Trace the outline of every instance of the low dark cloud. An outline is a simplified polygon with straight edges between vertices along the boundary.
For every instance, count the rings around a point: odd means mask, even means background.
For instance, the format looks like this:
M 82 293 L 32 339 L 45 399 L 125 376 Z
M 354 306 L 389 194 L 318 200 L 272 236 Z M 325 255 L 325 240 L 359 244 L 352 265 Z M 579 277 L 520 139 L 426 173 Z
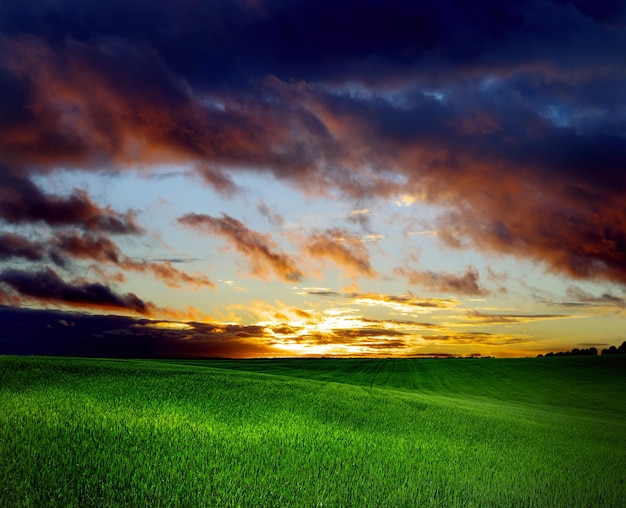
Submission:
M 116 212 L 109 207 L 101 207 L 92 201 L 85 191 L 75 190 L 67 197 L 45 194 L 28 178 L 16 176 L 0 164 L 0 220 L 14 224 L 43 223 L 53 227 L 74 226 L 82 227 L 90 231 L 103 232 L 113 234 L 138 234 L 143 231 L 136 222 L 134 213 L 129 211 L 123 214 Z
M 624 25 L 625 11 L 623 4 L 616 0 L 596 2 L 577 0 L 568 3 L 545 0 L 502 2 L 487 0 L 476 2 L 445 1 L 436 3 L 421 1 L 392 0 L 383 6 L 372 0 L 360 1 L 357 16 L 352 5 L 338 5 L 330 0 L 266 1 L 251 2 L 219 0 L 210 2 L 165 2 L 149 10 L 141 0 L 113 0 L 105 6 L 72 0 L 61 4 L 48 0 L 32 5 L 15 3 L 4 7 L 1 29 L 8 34 L 39 33 L 52 42 L 62 41 L 70 33 L 79 40 L 89 39 L 94 34 L 105 34 L 122 39 L 149 40 L 153 48 L 172 64 L 174 70 L 192 81 L 220 87 L 245 86 L 245 75 L 260 79 L 270 68 L 275 75 L 311 80 L 327 77 L 340 82 L 357 74 L 375 83 L 388 75 L 396 79 L 406 73 L 429 70 L 436 78 L 456 67 L 461 75 L 474 69 L 491 70 L 506 66 L 517 67 L 530 60 L 558 61 L 557 69 L 566 69 L 575 62 L 585 65 L 596 64 L 593 57 L 600 48 L 606 48 L 606 53 L 597 55 L 600 64 L 619 56 L 620 47 L 611 48 L 609 42 L 620 42 L 618 29 Z
M 70 355 L 75 356 L 138 358 L 199 357 L 222 356 L 227 357 L 264 356 L 275 352 L 261 341 L 250 339 L 260 336 L 261 329 L 257 327 L 230 325 L 225 326 L 191 322 L 184 324 L 110 315 L 91 315 L 75 312 L 23 309 L 0 306 L 0 320 L 4 323 L 0 335 L 0 354 Z
M 45 256 L 45 249 L 43 245 L 37 242 L 33 242 L 26 238 L 18 235 L 7 233 L 0 233 L 0 261 L 5 261 L 16 258 L 21 258 L 30 261 L 41 261 Z
M 14 291 L 17 296 L 26 300 L 33 300 L 45 304 L 67 305 L 78 307 L 88 307 L 104 309 L 118 309 L 146 315 L 151 313 L 154 307 L 151 303 L 142 300 L 132 293 L 121 295 L 116 293 L 110 288 L 100 283 L 92 283 L 83 281 L 65 282 L 53 269 L 47 268 L 40 271 L 32 272 L 14 269 L 6 269 L 0 273 L 0 283 Z

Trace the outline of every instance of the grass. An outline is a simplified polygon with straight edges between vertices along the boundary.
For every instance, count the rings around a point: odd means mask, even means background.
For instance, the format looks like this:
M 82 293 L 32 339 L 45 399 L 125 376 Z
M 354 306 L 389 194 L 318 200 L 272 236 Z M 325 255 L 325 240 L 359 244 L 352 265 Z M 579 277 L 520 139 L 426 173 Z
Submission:
M 20 357 L 0 357 L 0 470 L 5 478 L 0 485 L 0 506 L 375 506 L 626 506 L 626 357 L 569 357 L 508 360 L 354 360 L 346 359 L 153 361 Z

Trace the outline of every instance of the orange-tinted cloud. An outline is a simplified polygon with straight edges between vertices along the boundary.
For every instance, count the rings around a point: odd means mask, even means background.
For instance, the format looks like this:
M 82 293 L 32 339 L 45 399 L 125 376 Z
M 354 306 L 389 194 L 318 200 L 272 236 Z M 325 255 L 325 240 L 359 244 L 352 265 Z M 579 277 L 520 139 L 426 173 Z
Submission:
M 464 274 L 458 275 L 442 272 L 412 270 L 403 268 L 397 268 L 394 272 L 406 278 L 409 284 L 418 285 L 434 291 L 476 296 L 479 295 L 486 295 L 488 292 L 479 284 L 479 273 L 475 268 L 470 266 Z
M 336 298 L 342 300 L 347 300 L 363 307 L 385 307 L 399 313 L 409 315 L 416 313 L 423 313 L 452 308 L 457 306 L 459 302 L 453 299 L 419 297 L 409 293 L 405 295 L 390 295 L 382 293 L 377 293 L 347 292 L 341 293 L 324 289 L 309 289 L 304 291 L 304 294 L 313 295 L 329 298 Z M 423 327 L 428 325 L 422 323 Z
M 240 221 L 225 214 L 220 218 L 202 214 L 189 213 L 179 218 L 178 222 L 194 229 L 199 232 L 212 234 L 221 236 L 242 255 L 247 258 L 250 263 L 251 274 L 257 277 L 266 278 L 270 271 L 286 282 L 299 281 L 304 277 L 293 258 L 281 251 L 279 247 L 268 234 L 263 234 L 249 229 Z
M 611 307 L 626 308 L 626 299 L 622 297 L 614 295 L 608 292 L 604 293 L 600 296 L 596 296 L 576 286 L 569 286 L 567 289 L 567 295 L 572 301 L 562 303 L 562 305 L 569 306 Z
M 446 245 L 457 248 L 469 246 L 482 250 L 530 258 L 543 263 L 552 271 L 578 279 L 605 280 L 626 283 L 626 216 L 615 202 L 617 196 L 608 198 L 606 202 L 591 200 L 585 205 L 583 200 L 577 203 L 569 197 L 552 195 L 561 202 L 539 203 L 531 201 L 519 204 L 515 211 L 508 210 L 503 196 L 494 196 L 498 201 L 485 206 L 478 217 L 470 212 L 460 213 L 451 212 L 439 218 L 438 227 L 448 234 L 440 237 Z M 589 213 L 586 206 L 593 206 L 595 212 Z M 553 189 L 551 193 L 556 194 L 559 189 Z
M 11 289 L 21 298 L 37 301 L 44 304 L 64 304 L 75 307 L 120 310 L 146 315 L 152 314 L 155 308 L 153 304 L 142 300 L 132 293 L 121 295 L 116 293 L 107 286 L 100 283 L 92 283 L 81 280 L 66 282 L 53 269 L 48 268 L 35 272 L 13 269 L 6 269 L 0 273 L 0 283 Z
M 65 255 L 73 258 L 93 260 L 102 263 L 111 263 L 124 270 L 128 270 L 151 274 L 171 287 L 179 287 L 181 283 L 199 287 L 205 286 L 214 287 L 214 283 L 206 276 L 202 274 L 188 274 L 177 269 L 168 261 L 161 262 L 135 261 L 123 255 L 116 244 L 108 238 L 91 234 L 79 235 L 75 233 L 58 233 L 52 242 L 53 249 L 52 253 L 53 259 L 61 259 Z
M 81 235 L 75 232 L 63 232 L 56 235 L 46 242 L 33 242 L 18 235 L 6 233 L 0 234 L 0 260 L 6 260 L 19 258 L 30 261 L 36 261 L 40 262 L 48 259 L 60 266 L 66 267 L 69 259 L 91 260 L 103 264 L 112 264 L 123 270 L 128 270 L 151 274 L 171 287 L 178 287 L 183 284 L 199 287 L 205 286 L 214 287 L 213 282 L 206 276 L 202 274 L 191 274 L 178 270 L 168 261 L 159 262 L 135 261 L 123 255 L 115 242 L 109 238 L 88 233 Z M 108 276 L 101 270 L 99 275 L 113 282 L 117 278 Z
M 456 333 L 436 335 L 424 336 L 423 340 L 440 344 L 467 345 L 472 345 L 505 346 L 525 343 L 529 342 L 528 338 L 512 335 L 485 333 L 487 332 L 469 332 L 467 333 Z
M 307 254 L 314 258 L 325 258 L 346 269 L 351 277 L 360 276 L 376 277 L 377 273 L 371 265 L 370 260 L 369 253 L 361 237 L 339 228 L 334 228 L 319 232 L 315 232 L 308 237 L 304 245 L 304 249 Z
M 462 88 L 441 98 L 420 92 L 420 83 L 404 104 L 323 91 L 307 85 L 269 80 L 262 91 L 274 100 L 268 109 L 260 96 L 256 102 L 222 92 L 202 101 L 155 53 L 118 40 L 104 38 L 90 43 L 67 40 L 54 46 L 33 36 L 3 38 L 2 66 L 19 84 L 23 99 L 14 121 L 3 124 L 0 146 L 4 163 L 12 168 L 37 167 L 47 170 L 56 167 L 140 166 L 163 161 L 192 163 L 209 183 L 224 194 L 233 193 L 233 181 L 227 172 L 260 167 L 297 184 L 305 191 L 329 192 L 336 188 L 351 196 L 372 197 L 416 192 L 426 201 L 457 209 L 439 220 L 440 239 L 452 247 L 473 246 L 484 251 L 511 254 L 541 261 L 555 271 L 577 278 L 601 278 L 626 283 L 626 215 L 622 210 L 624 182 L 620 171 L 624 158 L 623 143 L 600 130 L 581 131 L 579 127 L 559 128 L 537 111 L 508 100 L 507 76 L 493 76 L 496 86 L 487 97 L 480 83 L 464 83 Z M 132 218 L 100 209 L 82 192 L 69 198 L 32 201 L 25 207 L 10 199 L 3 199 L 0 214 L 10 221 L 84 222 L 92 230 L 136 231 Z M 312 244 L 312 251 L 366 273 L 373 273 L 359 256 L 327 235 Z
M 468 311 L 466 315 L 467 321 L 461 322 L 464 324 L 473 324 L 482 325 L 501 324 L 524 323 L 541 320 L 572 318 L 572 316 L 561 314 L 503 314 L 485 313 L 478 311 Z
M 111 234 L 138 234 L 143 231 L 136 223 L 135 214 L 131 212 L 121 214 L 108 207 L 100 207 L 90 199 L 86 192 L 79 190 L 74 190 L 67 198 L 43 193 L 30 179 L 12 175 L 12 172 L 0 166 L 0 219 L 14 224 L 33 223 L 44 223 L 53 227 L 76 226 L 95 232 L 105 232 Z
M 201 178 L 225 195 L 232 195 L 237 187 L 224 169 L 235 170 L 264 168 L 279 177 L 297 181 L 310 191 L 325 186 L 324 159 L 333 142 L 317 119 L 305 108 L 287 104 L 285 96 L 270 107 L 263 101 L 250 100 L 248 96 L 218 92 L 204 94 L 192 88 L 187 80 L 173 72 L 171 67 L 152 49 L 135 45 L 127 40 L 104 37 L 85 41 L 68 38 L 56 45 L 32 35 L 0 38 L 0 65 L 16 84 L 19 104 L 11 121 L 1 126 L 0 149 L 3 162 L 16 169 L 28 165 L 46 170 L 58 167 L 73 168 L 145 168 L 152 164 L 173 163 L 188 163 L 194 166 Z M 262 91 L 278 99 L 279 92 L 269 80 Z
M 43 245 L 39 243 L 31 241 L 21 236 L 9 233 L 0 233 L 0 262 L 14 258 L 20 258 L 32 261 L 41 261 L 45 255 L 45 249 Z
M 410 293 L 405 295 L 391 295 L 380 293 L 373 293 L 351 292 L 342 293 L 321 289 L 306 290 L 306 294 L 334 298 L 347 299 L 357 304 L 367 307 L 374 307 L 376 306 L 387 307 L 403 313 L 422 312 L 433 310 L 450 308 L 458 305 L 458 301 L 451 299 L 417 297 Z
M 75 232 L 62 232 L 55 237 L 52 242 L 57 251 L 61 254 L 69 255 L 73 258 L 94 260 L 103 263 L 107 263 L 120 264 L 124 257 L 115 242 L 107 237 L 90 234 L 80 235 Z
M 570 277 L 626 282 L 626 214 L 623 210 L 626 151 L 623 132 L 623 40 L 618 29 L 625 21 L 622 3 L 589 7 L 593 2 L 577 2 L 575 16 L 570 5 L 550 1 L 533 10 L 502 2 L 494 17 L 459 10 L 458 2 L 443 2 L 425 10 L 420 3 L 401 2 L 382 13 L 373 8 L 354 21 L 361 28 L 346 35 L 344 19 L 349 15 L 328 16 L 339 8 L 335 4 L 304 1 L 294 7 L 264 5 L 263 15 L 239 2 L 191 15 L 181 6 L 159 13 L 138 1 L 123 4 L 124 19 L 159 21 L 121 24 L 99 15 L 99 8 L 41 6 L 42 14 L 16 8 L 6 12 L 0 48 L 4 104 L 0 121 L 0 152 L 3 165 L 24 173 L 67 168 L 106 168 L 112 171 L 164 162 L 184 162 L 196 167 L 208 183 L 227 195 L 233 188 L 230 172 L 259 170 L 295 184 L 304 192 L 367 198 L 419 195 L 424 202 L 445 206 L 452 212 L 441 219 L 440 237 L 449 247 L 467 247 L 532 259 Z M 290 18 L 303 15 L 315 22 L 299 27 L 301 52 L 294 52 Z
M 394 309 L 408 312 L 418 309 L 443 309 L 453 307 L 458 303 L 454 300 L 448 299 L 430 298 L 416 297 L 411 294 L 405 295 L 390 295 L 375 293 L 360 293 L 356 294 L 349 294 L 347 297 L 359 304 L 366 306 L 385 306 Z
M 210 287 L 214 289 L 215 285 L 208 276 L 200 273 L 195 273 L 191 274 L 177 269 L 168 261 L 159 263 L 144 261 L 137 262 L 135 261 L 127 261 L 119 265 L 121 268 L 138 271 L 144 273 L 148 273 L 163 281 L 169 286 L 175 288 L 179 288 L 182 283 L 196 288 L 205 287 Z
M 222 170 L 214 166 L 204 163 L 196 166 L 196 171 L 201 178 L 218 192 L 227 197 L 232 197 L 238 192 L 238 187 L 229 175 Z

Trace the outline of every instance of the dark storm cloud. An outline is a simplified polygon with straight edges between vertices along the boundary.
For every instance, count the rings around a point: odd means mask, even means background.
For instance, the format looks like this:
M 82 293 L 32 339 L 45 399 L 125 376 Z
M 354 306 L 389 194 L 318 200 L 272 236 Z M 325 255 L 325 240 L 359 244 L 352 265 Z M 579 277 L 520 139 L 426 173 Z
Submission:
M 203 179 L 226 196 L 236 192 L 233 171 L 266 171 L 312 194 L 340 193 L 363 200 L 409 192 L 450 209 L 437 223 L 441 240 L 448 246 L 517 255 L 539 261 L 555 272 L 582 279 L 605 279 L 626 284 L 626 146 L 625 3 L 618 1 L 448 1 L 333 2 L 329 0 L 165 2 L 156 7 L 139 0 L 105 2 L 51 1 L 3 3 L 0 22 L 0 163 L 20 175 L 63 167 L 120 170 L 164 161 L 191 163 Z M 5 220 L 44 221 L 49 215 L 57 225 L 82 221 L 101 231 L 134 228 L 129 218 L 106 210 L 64 219 L 65 203 L 88 212 L 93 204 L 83 192 L 48 203 L 35 188 L 23 193 L 29 206 L 13 201 L 0 210 Z
M 20 258 L 32 261 L 41 261 L 45 256 L 45 248 L 39 243 L 30 241 L 28 239 L 18 235 L 7 233 L 0 233 L 0 261 L 4 261 L 15 258 Z
M 249 337 L 259 337 L 260 327 L 229 325 L 225 327 L 201 323 L 190 323 L 178 328 L 179 323 L 163 322 L 119 316 L 103 315 L 89 315 L 75 312 L 23 309 L 18 309 L 0 306 L 0 354 L 64 355 L 132 358 L 210 356 L 238 357 L 243 356 L 260 356 L 272 353 L 272 348 L 259 341 L 250 340 Z
M 81 226 L 90 230 L 116 234 L 137 234 L 141 232 L 141 228 L 136 224 L 134 213 L 120 214 L 107 207 L 103 208 L 94 203 L 84 191 L 75 190 L 67 197 L 45 194 L 29 179 L 12 175 L 8 170 L 0 165 L 0 219 L 13 224 L 36 223 L 44 223 L 54 227 L 65 226 Z
M 438 2 L 393 0 L 384 3 L 368 0 L 353 4 L 327 0 L 235 1 L 225 0 L 177 2 L 162 2 L 158 8 L 148 7 L 140 0 L 111 0 L 105 4 L 75 0 L 61 3 L 50 1 L 14 2 L 4 6 L 1 29 L 9 34 L 36 33 L 53 42 L 63 41 L 69 34 L 80 40 L 91 39 L 95 33 L 148 42 L 181 74 L 193 81 L 221 86 L 244 85 L 249 78 L 261 78 L 270 73 L 286 78 L 314 80 L 320 77 L 342 80 L 364 75 L 373 80 L 381 79 L 381 72 L 404 75 L 408 69 L 429 69 L 431 73 L 452 68 L 515 66 L 528 60 L 558 60 L 563 69 L 577 62 L 607 61 L 620 54 L 620 47 L 608 46 L 617 38 L 616 31 L 623 25 L 625 8 L 620 0 L 558 2 L 545 0 L 501 2 L 495 0 Z M 597 55 L 599 47 L 608 50 Z
M 6 269 L 0 273 L 0 283 L 13 290 L 18 296 L 27 300 L 34 300 L 42 303 L 57 304 L 64 304 L 77 307 L 91 307 L 105 309 L 122 309 L 143 314 L 150 314 L 153 309 L 153 305 L 142 300 L 132 293 L 120 295 L 101 283 L 92 283 L 81 281 L 77 281 L 70 283 L 65 281 L 53 270 L 48 268 L 35 272 L 13 269 Z
M 207 95 L 201 83 L 190 84 L 184 76 L 175 74 L 167 61 L 151 47 L 130 40 L 103 36 L 82 41 L 69 37 L 55 44 L 37 35 L 21 34 L 15 37 L 0 37 L 0 69 L 19 82 L 24 95 L 22 108 L 14 114 L 14 120 L 3 125 L 0 139 L 1 161 L 16 171 L 48 170 L 59 167 L 68 168 L 122 170 L 129 167 L 144 168 L 152 164 L 175 163 L 193 164 L 202 179 L 222 193 L 232 196 L 237 186 L 221 167 L 268 170 L 280 177 L 299 181 L 310 178 L 324 169 L 324 159 L 330 156 L 332 142 L 322 124 L 306 109 L 293 102 L 293 93 L 274 80 L 255 84 L 250 91 L 230 90 L 229 94 Z M 319 173 L 316 177 L 323 184 L 325 176 Z

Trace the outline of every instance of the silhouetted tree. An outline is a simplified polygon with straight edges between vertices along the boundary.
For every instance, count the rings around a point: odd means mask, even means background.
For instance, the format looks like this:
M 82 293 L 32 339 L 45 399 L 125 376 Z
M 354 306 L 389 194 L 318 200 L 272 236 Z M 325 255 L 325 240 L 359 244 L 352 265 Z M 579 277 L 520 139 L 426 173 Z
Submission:
M 545 357 L 560 356 L 597 356 L 598 352 L 597 348 L 593 347 L 588 348 L 584 348 L 580 349 L 579 348 L 575 348 L 570 351 L 550 352 L 546 353 Z M 538 357 L 544 356 L 544 355 L 540 355 Z M 603 355 L 605 350 L 604 349 Z
M 607 349 L 603 349 L 602 351 L 602 355 L 609 354 L 626 354 L 626 341 L 619 346 L 620 347 L 612 346 Z

